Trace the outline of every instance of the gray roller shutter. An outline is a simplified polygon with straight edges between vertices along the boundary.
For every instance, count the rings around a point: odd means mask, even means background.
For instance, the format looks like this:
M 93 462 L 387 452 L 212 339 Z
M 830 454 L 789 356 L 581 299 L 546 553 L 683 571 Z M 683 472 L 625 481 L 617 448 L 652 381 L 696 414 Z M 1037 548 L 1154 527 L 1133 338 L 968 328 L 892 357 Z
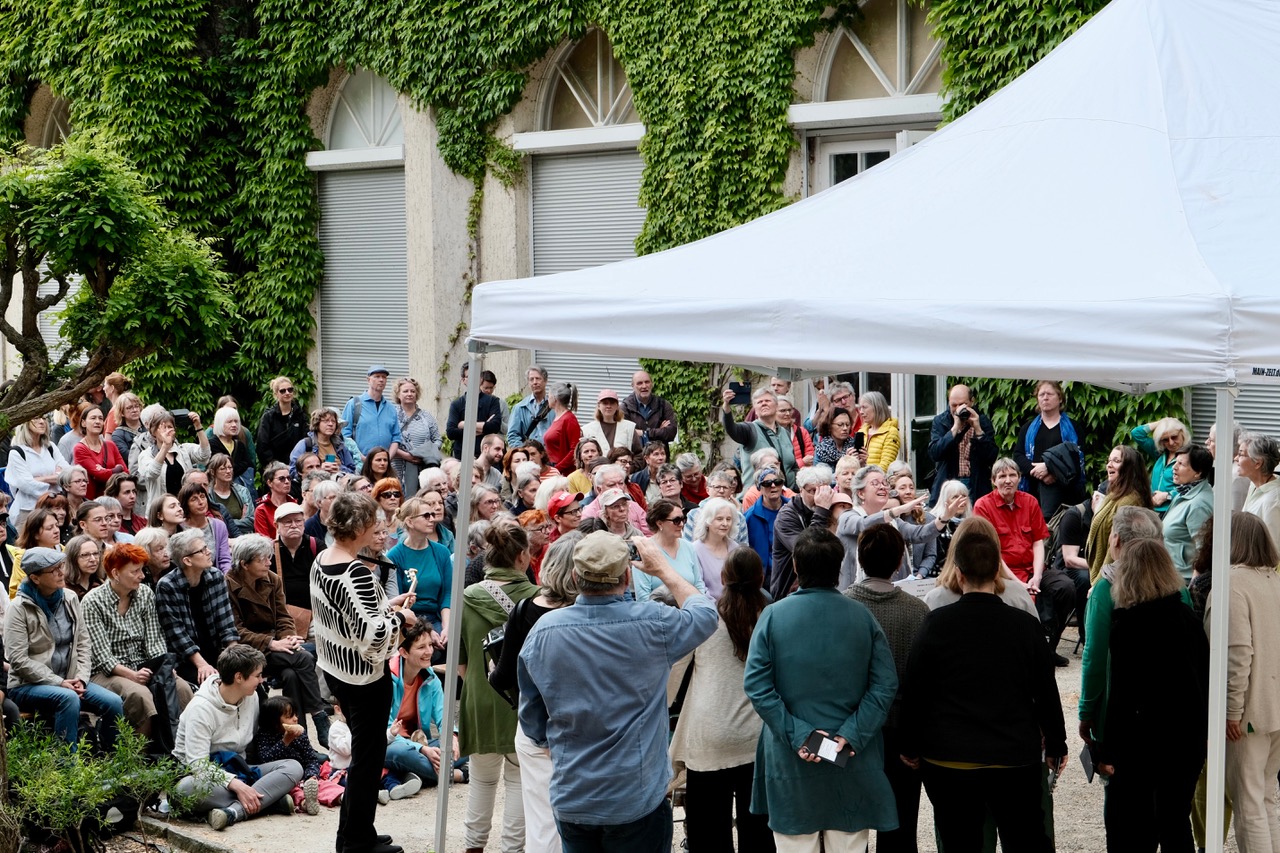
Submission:
M 42 338 L 47 347 L 50 359 L 55 362 L 62 356 L 65 350 L 60 335 L 61 322 L 56 315 L 67 307 L 68 303 L 79 291 L 84 281 L 80 276 L 73 276 L 69 282 L 69 288 L 64 300 L 37 315 L 37 327 Z M 37 288 L 37 295 L 41 297 L 53 295 L 57 292 L 59 286 L 57 281 L 51 277 L 46 277 Z M 41 265 L 40 271 L 43 277 L 48 275 L 47 268 Z M 16 293 L 20 293 L 21 282 L 20 277 L 15 287 Z M 21 296 L 15 294 L 15 298 L 20 300 Z
M 365 392 L 367 370 L 372 363 L 384 364 L 394 377 L 408 374 L 406 234 L 404 168 L 385 169 L 325 172 L 319 176 L 321 208 L 320 241 L 326 258 L 320 298 L 320 363 L 323 404 L 342 407 L 349 397 Z
M 1252 385 L 1242 384 L 1235 402 L 1235 416 L 1237 423 L 1247 430 L 1260 431 L 1280 438 L 1280 385 Z M 1191 388 L 1190 423 L 1195 443 L 1203 443 L 1210 427 L 1216 420 L 1216 401 L 1214 387 L 1199 384 Z
M 605 264 L 634 257 L 634 242 L 643 225 L 645 213 L 637 204 L 643 163 L 637 151 L 621 151 L 562 156 L 537 156 L 532 163 L 533 188 L 532 219 L 534 275 L 545 275 Z M 622 397 L 630 392 L 630 378 L 640 365 L 635 358 L 611 356 L 538 352 L 534 354 L 536 362 L 547 368 L 551 382 L 566 380 L 579 387 L 579 406 L 576 413 L 581 421 L 593 418 L 597 392 L 609 386 Z

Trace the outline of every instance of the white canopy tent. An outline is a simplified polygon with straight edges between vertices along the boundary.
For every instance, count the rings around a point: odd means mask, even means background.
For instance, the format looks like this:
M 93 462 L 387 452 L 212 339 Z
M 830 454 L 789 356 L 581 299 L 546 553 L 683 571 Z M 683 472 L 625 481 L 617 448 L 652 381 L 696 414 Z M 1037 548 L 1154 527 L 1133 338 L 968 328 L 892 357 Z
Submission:
M 1280 5 L 1269 0 L 1116 0 L 1076 34 L 987 102 L 907 151 L 846 183 L 766 217 L 696 243 L 621 263 L 539 278 L 482 284 L 473 295 L 472 353 L 495 347 L 652 356 L 785 368 L 800 372 L 876 371 L 1015 377 L 1055 376 L 1139 392 L 1204 383 L 1218 385 L 1218 422 L 1230 422 L 1236 378 L 1280 376 L 1280 99 Z M 1211 707 L 1211 791 L 1221 790 L 1225 695 L 1225 607 L 1214 609 L 1214 697 Z M 1227 566 L 1230 506 L 1228 490 L 1218 489 L 1214 565 Z M 1219 825 L 1222 798 L 1210 795 L 1208 826 Z M 446 693 L 451 700 L 457 650 L 451 645 Z M 1217 459 L 1218 481 L 1230 482 L 1230 458 Z M 1228 572 L 1220 573 L 1214 591 L 1225 596 Z M 601 300 L 600 293 L 627 294 L 622 300 Z M 461 568 L 456 567 L 455 595 L 461 596 Z M 443 791 L 438 843 L 443 844 Z

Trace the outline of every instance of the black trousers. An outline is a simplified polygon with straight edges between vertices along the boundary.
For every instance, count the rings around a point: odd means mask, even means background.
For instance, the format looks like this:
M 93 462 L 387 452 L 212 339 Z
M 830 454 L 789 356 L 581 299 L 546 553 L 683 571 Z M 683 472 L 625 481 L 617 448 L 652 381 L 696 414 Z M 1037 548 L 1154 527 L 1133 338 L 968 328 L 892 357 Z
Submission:
M 1117 765 L 1115 775 L 1108 780 L 1104 804 L 1104 819 L 1108 850 L 1112 853 L 1154 853 L 1158 846 L 1161 853 L 1191 853 L 1195 849 L 1189 818 L 1196 785 L 1205 757 L 1205 750 L 1185 750 L 1172 745 L 1165 756 L 1155 755 L 1132 760 Z
M 327 682 L 340 707 L 352 734 L 352 762 L 348 770 L 346 791 L 341 804 L 337 834 L 337 847 L 345 853 L 366 853 L 376 845 L 376 834 L 374 822 L 387 745 L 386 730 L 392 695 L 392 681 L 385 663 L 382 675 L 377 682 L 366 685 L 352 685 L 332 675 L 327 676 Z
M 895 797 L 899 828 L 891 831 L 877 830 L 876 845 L 877 853 L 918 853 L 917 829 L 922 780 L 920 771 L 911 769 L 900 760 L 900 735 L 896 728 L 885 727 L 883 731 L 884 749 L 884 768 Z
M 1054 568 L 1045 569 L 1041 579 L 1040 592 L 1036 598 L 1037 611 L 1049 639 L 1050 648 L 1055 649 L 1068 619 L 1077 602 L 1077 590 L 1075 582 L 1064 571 Z
M 736 805 L 738 853 L 772 853 L 775 849 L 774 837 L 768 826 L 768 816 L 750 813 L 754 764 L 744 765 L 711 772 L 687 771 L 686 788 L 686 830 L 690 853 L 734 853 L 733 828 Z
M 921 770 L 924 786 L 934 807 L 936 830 L 945 853 L 982 853 L 984 844 L 984 824 L 989 813 L 996 823 L 1003 849 L 1020 853 L 1053 853 L 1053 843 L 1045 828 L 1045 816 L 1041 798 L 1043 763 L 1019 767 L 960 770 L 943 767 L 922 761 Z
M 291 652 L 266 652 L 265 675 L 279 679 L 282 694 L 289 699 L 299 717 L 312 714 L 322 709 L 325 704 L 320 694 L 317 675 L 315 657 L 304 649 Z

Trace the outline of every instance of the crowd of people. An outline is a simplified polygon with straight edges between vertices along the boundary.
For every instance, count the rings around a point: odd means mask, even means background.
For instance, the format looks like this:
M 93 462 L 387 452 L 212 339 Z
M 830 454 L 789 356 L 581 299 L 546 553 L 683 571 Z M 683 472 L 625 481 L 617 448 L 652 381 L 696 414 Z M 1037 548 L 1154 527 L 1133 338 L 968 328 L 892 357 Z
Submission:
M 749 850 L 864 850 L 873 829 L 879 851 L 916 850 L 921 790 L 933 802 L 934 830 L 947 851 L 989 850 L 997 833 L 1008 850 L 1053 850 L 1052 788 L 1066 757 L 1065 725 L 1054 673 L 1062 631 L 1074 621 L 1083 643 L 1078 730 L 1105 785 L 1108 850 L 1204 847 L 1206 741 L 1213 488 L 1231 488 L 1233 504 L 1230 614 L 1226 791 L 1241 851 L 1280 850 L 1276 805 L 1280 605 L 1280 441 L 1231 429 L 1236 481 L 1213 484 L 1216 428 L 1201 446 L 1174 417 L 1135 426 L 1091 484 L 1084 451 L 1093 447 L 1056 381 L 1038 382 L 1033 412 L 1015 435 L 1000 436 L 967 387 L 957 384 L 931 426 L 932 484 L 926 492 L 901 454 L 899 426 L 884 395 L 838 382 L 820 388 L 808 413 L 780 378 L 754 390 L 747 408 L 726 388 L 719 417 L 737 453 L 707 470 L 699 454 L 671 452 L 680 425 L 645 371 L 633 375 L 630 395 L 599 391 L 592 421 L 577 422 L 577 388 L 530 366 L 527 396 L 508 407 L 484 370 L 475 422 L 456 399 L 443 428 L 420 404 L 420 384 L 371 365 L 365 391 L 339 409 L 302 410 L 290 378 L 277 377 L 256 431 L 244 428 L 236 399 L 223 397 L 207 430 L 197 413 L 144 404 L 118 373 L 53 425 L 43 416 L 15 428 L 5 469 L 3 583 L 6 726 L 31 713 L 68 742 L 109 750 L 122 724 L 192 767 L 184 789 L 203 792 L 200 810 L 217 830 L 260 814 L 339 807 L 338 849 L 353 853 L 396 853 L 400 848 L 374 828 L 377 806 L 448 779 L 467 784 L 466 853 L 488 845 L 499 782 L 506 791 L 498 844 L 504 852 L 668 848 L 674 801 L 683 803 L 690 850 Z M 448 643 L 458 643 L 462 687 L 457 720 L 444 720 L 443 661 Z M 461 505 L 462 436 L 475 434 L 468 505 Z M 467 572 L 461 601 L 453 596 L 453 558 L 460 548 Z

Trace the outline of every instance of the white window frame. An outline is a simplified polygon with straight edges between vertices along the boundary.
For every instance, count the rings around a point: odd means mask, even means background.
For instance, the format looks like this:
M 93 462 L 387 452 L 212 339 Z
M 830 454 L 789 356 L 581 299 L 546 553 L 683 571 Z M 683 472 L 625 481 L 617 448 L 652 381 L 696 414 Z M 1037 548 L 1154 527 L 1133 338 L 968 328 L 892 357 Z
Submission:
M 831 157 L 840 154 L 855 154 L 888 151 L 890 158 L 898 152 L 898 142 L 895 134 L 867 139 L 826 142 L 818 139 L 815 155 L 815 191 L 821 191 L 831 187 Z

